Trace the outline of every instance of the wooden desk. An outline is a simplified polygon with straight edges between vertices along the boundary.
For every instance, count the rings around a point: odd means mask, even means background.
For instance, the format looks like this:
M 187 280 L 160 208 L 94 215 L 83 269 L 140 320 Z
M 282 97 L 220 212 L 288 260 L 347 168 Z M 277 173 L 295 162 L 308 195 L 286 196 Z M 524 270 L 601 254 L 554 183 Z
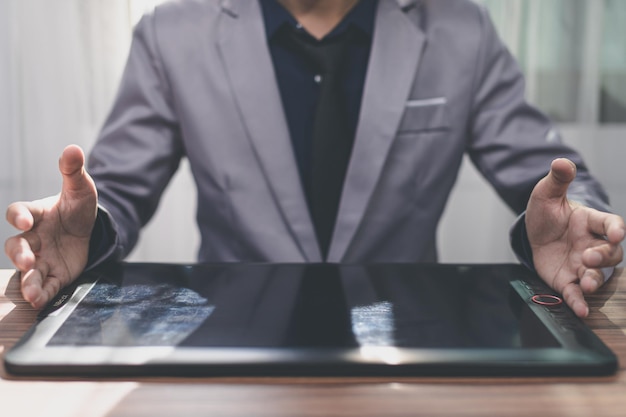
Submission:
M 517 416 L 542 415 L 551 417 L 566 416 L 626 416 L 626 272 L 619 270 L 616 277 L 590 298 L 591 314 L 587 322 L 618 356 L 621 364 L 618 374 L 610 377 L 596 378 L 380 378 L 247 378 L 111 380 L 30 380 L 11 377 L 0 367 L 0 416 L 32 416 L 59 417 L 144 416 L 148 417 L 171 416 L 244 416 L 248 417 L 313 416 L 453 416 L 458 415 L 481 416 Z M 20 299 L 17 275 L 13 278 L 13 271 L 0 270 L 0 354 L 10 348 L 32 323 L 37 313 Z

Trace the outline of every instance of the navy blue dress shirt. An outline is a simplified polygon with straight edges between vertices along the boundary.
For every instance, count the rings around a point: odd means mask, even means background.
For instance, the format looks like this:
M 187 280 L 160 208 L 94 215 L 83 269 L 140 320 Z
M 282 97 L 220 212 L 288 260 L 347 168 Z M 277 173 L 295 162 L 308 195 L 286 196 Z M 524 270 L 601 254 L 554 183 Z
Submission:
M 305 30 L 287 10 L 275 0 L 260 0 L 264 19 L 268 44 L 271 56 L 296 159 L 302 182 L 308 185 L 311 168 L 312 138 L 316 106 L 320 89 L 319 76 L 309 62 L 286 47 L 281 36 L 286 26 L 301 31 L 306 34 Z M 347 53 L 346 70 L 341 81 L 343 100 L 346 106 L 343 113 L 347 115 L 348 132 L 353 139 L 358 121 L 363 90 L 368 64 L 374 28 L 377 0 L 360 0 L 333 30 L 319 41 L 309 35 L 311 42 L 327 42 L 351 29 L 355 35 Z

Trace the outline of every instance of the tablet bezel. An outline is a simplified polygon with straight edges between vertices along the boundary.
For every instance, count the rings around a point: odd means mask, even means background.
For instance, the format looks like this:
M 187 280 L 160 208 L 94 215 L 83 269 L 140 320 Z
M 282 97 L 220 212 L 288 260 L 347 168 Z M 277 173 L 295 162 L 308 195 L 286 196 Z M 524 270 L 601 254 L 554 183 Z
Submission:
M 537 294 L 555 294 L 532 273 L 522 266 L 514 264 L 496 264 L 440 265 L 424 264 L 428 268 L 496 268 L 509 277 L 511 284 L 521 299 L 559 342 L 561 347 L 515 349 L 473 348 L 418 349 L 370 346 L 340 349 L 334 348 L 210 348 L 141 346 L 135 347 L 85 346 L 51 346 L 46 344 L 107 269 L 103 268 L 86 273 L 71 287 L 65 289 L 41 314 L 37 322 L 4 357 L 6 369 L 16 375 L 65 376 L 214 376 L 597 376 L 614 374 L 618 367 L 617 357 L 593 332 L 563 304 L 558 309 L 533 302 L 532 297 Z M 143 264 L 118 264 L 124 266 L 139 267 Z

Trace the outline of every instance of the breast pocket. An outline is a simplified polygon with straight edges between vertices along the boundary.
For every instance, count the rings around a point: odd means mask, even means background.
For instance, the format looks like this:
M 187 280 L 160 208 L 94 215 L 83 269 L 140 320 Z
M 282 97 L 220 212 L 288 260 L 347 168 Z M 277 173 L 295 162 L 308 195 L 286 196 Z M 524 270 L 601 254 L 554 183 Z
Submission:
M 404 114 L 401 120 L 398 131 L 398 135 L 407 134 L 414 134 L 424 132 L 446 131 L 450 129 L 450 124 L 448 114 L 446 99 L 442 97 L 437 98 L 425 99 L 413 99 L 406 102 Z

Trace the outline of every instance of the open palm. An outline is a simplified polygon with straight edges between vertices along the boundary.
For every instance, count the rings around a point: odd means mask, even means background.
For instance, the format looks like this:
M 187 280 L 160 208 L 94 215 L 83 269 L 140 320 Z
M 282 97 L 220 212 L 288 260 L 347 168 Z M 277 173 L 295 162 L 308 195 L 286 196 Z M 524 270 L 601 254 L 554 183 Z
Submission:
M 604 283 L 605 278 L 601 269 L 617 265 L 622 259 L 623 253 L 620 244 L 624 237 L 625 232 L 623 219 L 617 215 L 601 212 L 569 201 L 566 196 L 568 186 L 576 175 L 576 167 L 570 160 L 558 159 L 552 163 L 551 172 L 537 184 L 530 198 L 526 213 L 526 225 L 529 241 L 532 249 L 534 266 L 539 275 L 553 288 L 562 294 L 566 302 L 578 316 L 585 317 L 588 313 L 588 306 L 584 299 L 584 294 L 593 292 Z
M 7 211 L 7 221 L 23 232 L 8 239 L 5 245 L 5 251 L 18 270 L 22 272 L 22 293 L 25 299 L 36 308 L 41 308 L 64 286 L 73 281 L 85 268 L 88 256 L 90 236 L 95 221 L 97 205 L 97 192 L 93 181 L 84 169 L 84 154 L 78 146 L 69 146 L 64 151 L 59 162 L 59 168 L 63 177 L 62 192 L 56 196 L 30 202 L 20 202 L 11 204 Z

